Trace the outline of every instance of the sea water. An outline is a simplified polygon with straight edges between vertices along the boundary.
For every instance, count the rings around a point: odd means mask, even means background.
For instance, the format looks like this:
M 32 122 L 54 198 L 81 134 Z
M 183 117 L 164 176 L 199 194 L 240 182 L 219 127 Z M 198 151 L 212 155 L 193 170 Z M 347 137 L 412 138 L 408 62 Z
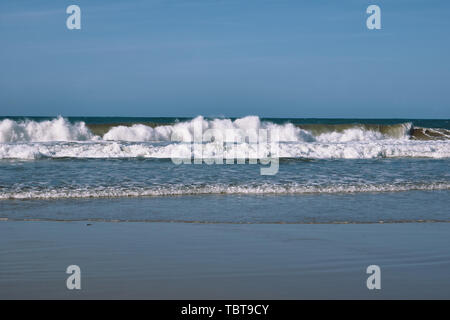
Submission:
M 253 116 L 236 119 L 220 118 L 31 118 L 5 117 L 0 119 L 0 218 L 6 219 L 130 221 L 168 221 L 214 223 L 348 223 L 450 221 L 450 120 L 372 119 L 263 119 Z M 278 129 L 277 155 L 279 168 L 275 175 L 261 175 L 259 169 L 265 165 L 244 156 L 240 164 L 234 163 L 213 164 L 175 163 L 172 158 L 187 147 L 194 139 L 194 128 L 197 123 L 204 131 L 210 129 L 221 131 L 233 129 Z M 251 143 L 245 140 L 218 148 L 217 141 L 202 143 L 203 159 L 219 157 L 230 160 L 231 156 L 251 147 Z M 180 139 L 172 141 L 175 132 Z

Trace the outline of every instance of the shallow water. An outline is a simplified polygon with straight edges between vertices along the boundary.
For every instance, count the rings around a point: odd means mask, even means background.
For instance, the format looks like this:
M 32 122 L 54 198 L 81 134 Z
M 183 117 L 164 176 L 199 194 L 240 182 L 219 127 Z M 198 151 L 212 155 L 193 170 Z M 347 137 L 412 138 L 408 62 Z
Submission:
M 119 118 L 109 119 L 7 119 L 0 122 L 0 218 L 17 219 L 74 220 L 84 219 L 111 220 L 166 221 L 248 223 L 294 223 L 367 222 L 448 221 L 450 200 L 450 140 L 414 140 L 410 130 L 419 124 L 444 130 L 448 127 L 448 120 L 424 120 L 407 122 L 400 120 L 361 120 L 357 123 L 341 120 L 293 119 L 261 120 L 255 116 L 239 119 L 188 119 L 178 122 L 173 119 L 146 118 L 138 119 Z M 194 123 L 219 130 L 234 128 L 277 128 L 282 131 L 279 147 L 279 169 L 275 175 L 261 175 L 260 169 L 269 165 L 250 164 L 251 157 L 244 155 L 245 164 L 175 164 L 170 158 L 171 152 L 191 144 L 167 141 L 168 133 L 183 129 L 184 138 L 192 136 Z M 214 143 L 202 143 L 203 160 L 218 155 Z M 90 129 L 93 125 L 107 125 L 109 129 L 103 137 L 96 136 Z M 220 155 L 227 159 L 236 154 L 225 148 Z M 237 149 L 250 143 L 242 142 L 227 147 Z M 396 139 L 391 135 L 399 133 L 400 128 L 404 134 Z M 129 123 L 126 126 L 109 125 L 113 123 Z M 189 151 L 189 159 L 198 155 Z M 156 128 L 141 123 L 155 123 Z M 386 137 L 386 128 L 393 131 Z
M 410 159 L 320 160 L 308 161 L 292 159 L 281 161 L 278 174 L 271 176 L 260 176 L 259 165 L 175 165 L 169 160 L 143 159 L 50 159 L 35 161 L 0 161 L 0 217 L 14 219 L 36 219 L 77 220 L 81 219 L 116 220 L 185 221 L 245 223 L 260 223 L 361 222 L 430 220 L 449 221 L 450 190 L 449 159 Z
M 295 299 L 446 299 L 450 297 L 449 257 L 450 223 L 365 224 L 357 225 L 280 225 L 252 225 L 160 223 L 10 222 L 0 222 L 0 255 L 0 299 L 30 298 L 79 299 L 93 298 L 102 299 Z M 67 290 L 65 270 L 69 264 L 77 264 L 82 270 L 81 290 Z M 366 268 L 373 263 L 381 267 L 381 290 L 368 290 L 366 286 L 367 277 Z

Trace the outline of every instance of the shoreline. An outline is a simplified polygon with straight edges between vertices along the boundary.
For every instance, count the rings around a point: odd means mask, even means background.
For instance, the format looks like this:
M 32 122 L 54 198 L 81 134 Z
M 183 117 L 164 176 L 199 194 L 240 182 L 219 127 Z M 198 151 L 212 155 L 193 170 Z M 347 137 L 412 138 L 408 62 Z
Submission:
M 66 222 L 68 223 L 72 222 L 103 223 L 157 223 L 180 224 L 184 224 L 227 225 L 359 225 L 390 224 L 407 224 L 440 223 L 450 223 L 450 220 L 419 219 L 415 220 L 391 220 L 369 221 L 332 221 L 318 222 L 302 221 L 294 222 L 286 221 L 263 222 L 259 221 L 251 222 L 216 221 L 186 220 L 137 220 L 115 219 L 104 219 L 100 218 L 84 219 L 57 219 L 35 218 L 28 218 L 18 219 L 6 217 L 0 217 L 0 222 L 57 222 L 62 223 Z
M 2 258 L 0 262 L 0 299 L 48 299 L 271 299 L 450 299 L 450 254 L 448 250 L 450 227 L 449 223 L 295 224 L 247 224 L 152 223 L 136 222 L 132 223 L 72 222 L 63 223 L 44 221 L 0 221 L 0 251 Z M 67 290 L 65 283 L 68 276 L 65 272 L 67 265 L 80 265 L 82 276 L 82 290 Z M 368 290 L 366 286 L 366 267 L 375 263 L 381 267 L 382 290 Z

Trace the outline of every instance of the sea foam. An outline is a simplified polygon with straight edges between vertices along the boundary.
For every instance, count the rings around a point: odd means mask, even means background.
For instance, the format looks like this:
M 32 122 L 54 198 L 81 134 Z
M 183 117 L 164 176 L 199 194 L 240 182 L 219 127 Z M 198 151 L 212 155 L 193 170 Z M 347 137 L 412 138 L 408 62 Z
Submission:
M 17 121 L 6 119 L 0 121 L 0 143 L 23 142 L 39 142 L 62 141 L 79 141 L 92 140 L 96 138 L 86 126 L 85 122 L 78 122 L 73 124 L 61 117 L 55 118 L 57 119 L 42 121 L 40 122 L 27 120 L 23 121 Z
M 341 125 L 337 126 L 315 125 L 300 127 L 289 123 L 279 124 L 268 121 L 262 121 L 258 116 L 249 116 L 235 120 L 227 119 L 206 119 L 200 116 L 191 120 L 153 127 L 142 124 L 112 126 L 103 136 L 93 134 L 84 122 L 73 123 L 61 117 L 52 120 L 40 121 L 17 121 L 6 119 L 0 121 L 0 159 L 79 158 L 192 158 L 250 158 L 273 151 L 273 142 L 267 141 L 257 145 L 246 140 L 249 131 L 259 132 L 258 130 L 276 131 L 279 139 L 273 155 L 282 158 L 347 159 L 367 159 L 376 158 L 409 157 L 444 158 L 450 157 L 450 140 L 433 140 L 427 141 L 411 139 L 412 123 L 385 126 L 363 125 Z M 207 130 L 212 130 L 228 137 L 226 133 L 234 132 L 235 136 L 231 137 L 231 142 L 238 141 L 238 143 L 230 143 L 204 142 L 200 148 L 192 148 L 191 141 L 200 141 Z
M 437 190 L 450 190 L 450 184 L 445 182 L 434 182 L 430 183 L 395 183 L 373 184 L 340 184 L 324 186 L 316 185 L 305 185 L 293 183 L 283 185 L 270 183 L 231 185 L 224 184 L 192 185 L 165 185 L 150 187 L 131 187 L 123 186 L 95 187 L 69 188 L 65 187 L 24 190 L 18 190 L 0 191 L 0 200 L 13 199 L 49 199 L 92 198 L 129 197 L 154 197 L 184 195 L 200 195 L 239 194 L 256 195 L 275 194 L 279 195 L 286 194 L 323 194 L 356 193 L 401 192 L 416 190 L 422 190 L 426 191 Z
M 98 140 L 113 141 L 148 142 L 169 142 L 175 140 L 185 142 L 190 142 L 196 140 L 201 140 L 201 135 L 208 130 L 220 132 L 226 137 L 226 133 L 233 132 L 244 137 L 231 137 L 236 141 L 247 136 L 249 132 L 256 132 L 261 129 L 269 131 L 276 131 L 280 142 L 335 142 L 368 141 L 391 139 L 407 139 L 411 124 L 405 124 L 392 126 L 388 134 L 358 125 L 351 126 L 343 130 L 339 130 L 317 133 L 295 126 L 291 123 L 279 124 L 267 121 L 262 121 L 256 116 L 248 116 L 234 120 L 228 119 L 215 119 L 209 120 L 199 116 L 191 120 L 168 125 L 153 127 L 142 124 L 134 124 L 130 126 L 121 125 L 112 127 L 101 137 L 93 134 L 84 122 L 72 123 L 61 117 L 55 119 L 37 122 L 32 120 L 18 121 L 7 119 L 0 121 L 0 143 L 23 142 L 81 141 L 94 141 Z

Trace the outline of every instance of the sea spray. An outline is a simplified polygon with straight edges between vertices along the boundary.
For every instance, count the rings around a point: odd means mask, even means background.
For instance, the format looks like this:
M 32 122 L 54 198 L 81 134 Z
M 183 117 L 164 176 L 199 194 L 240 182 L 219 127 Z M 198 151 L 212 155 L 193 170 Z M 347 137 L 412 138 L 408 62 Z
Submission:
M 341 159 L 405 158 L 450 158 L 450 141 L 448 137 L 449 130 L 444 128 L 414 128 L 411 122 L 388 124 L 369 124 L 365 123 L 345 124 L 329 124 L 325 123 L 305 124 L 294 124 L 288 121 L 278 122 L 263 120 L 256 116 L 251 116 L 235 119 L 208 119 L 200 116 L 193 119 L 162 124 L 150 123 L 107 124 L 103 122 L 99 124 L 86 123 L 82 121 L 73 121 L 60 117 L 48 120 L 15 120 L 6 118 L 0 121 L 0 159 L 84 158 L 182 158 L 207 163 L 211 159 L 235 162 L 245 160 L 263 159 L 270 154 L 274 158 Z M 270 151 L 272 145 L 270 139 L 265 143 L 252 143 L 252 132 L 257 134 L 264 131 L 277 133 L 276 150 Z M 103 135 L 94 134 L 98 125 L 102 127 Z M 196 138 L 200 139 L 201 143 L 193 143 Z M 205 133 L 211 137 L 203 139 Z M 194 132 L 195 127 L 199 128 Z
M 27 120 L 23 121 L 15 121 L 8 119 L 0 120 L 0 143 L 23 142 L 41 142 L 64 141 L 82 141 L 99 139 L 95 136 L 94 136 L 86 126 L 85 122 L 78 122 L 74 124 L 59 116 L 58 118 L 39 122 Z

